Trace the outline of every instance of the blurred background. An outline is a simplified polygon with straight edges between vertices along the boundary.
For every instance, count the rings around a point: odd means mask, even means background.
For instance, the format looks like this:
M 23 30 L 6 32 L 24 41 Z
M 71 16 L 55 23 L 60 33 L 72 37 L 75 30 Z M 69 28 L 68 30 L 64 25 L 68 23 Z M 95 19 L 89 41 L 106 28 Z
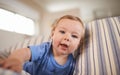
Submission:
M 67 14 L 72 15 L 74 15 L 79 17 L 84 21 L 82 22 L 87 23 L 97 19 L 100 19 L 110 17 L 120 16 L 120 0 L 0 0 L 0 50 L 4 50 L 2 49 L 12 46 L 10 45 L 15 45 L 16 43 L 21 41 L 27 38 L 29 38 L 33 36 L 39 36 L 37 35 L 43 36 L 47 39 L 49 36 L 51 30 L 51 26 L 55 19 Z

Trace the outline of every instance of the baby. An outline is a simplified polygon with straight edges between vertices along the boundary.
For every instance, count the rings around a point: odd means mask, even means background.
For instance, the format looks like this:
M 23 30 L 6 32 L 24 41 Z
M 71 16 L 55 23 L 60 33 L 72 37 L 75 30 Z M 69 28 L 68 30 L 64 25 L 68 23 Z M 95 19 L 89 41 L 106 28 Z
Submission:
M 82 22 L 78 17 L 70 15 L 65 15 L 59 19 L 53 24 L 53 28 L 51 34 L 51 38 L 50 36 L 51 41 L 45 42 L 39 45 L 33 46 L 28 46 L 28 48 L 22 48 L 18 50 L 16 50 L 6 59 L 0 62 L 2 68 L 9 69 L 19 73 L 23 70 L 24 70 L 32 75 L 73 75 L 73 73 L 75 66 L 75 59 L 73 55 L 73 54 L 78 48 L 81 44 L 82 40 L 84 37 L 84 26 Z

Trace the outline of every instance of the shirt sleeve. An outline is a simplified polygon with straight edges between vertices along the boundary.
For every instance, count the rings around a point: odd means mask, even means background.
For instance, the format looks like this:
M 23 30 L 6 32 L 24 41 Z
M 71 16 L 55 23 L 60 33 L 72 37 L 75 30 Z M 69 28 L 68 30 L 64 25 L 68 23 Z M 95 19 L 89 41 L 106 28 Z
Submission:
M 43 55 L 45 52 L 45 44 L 40 44 L 42 45 L 30 46 L 29 47 L 29 48 L 31 52 L 31 57 L 30 61 L 36 61 L 40 60 Z
M 30 60 L 32 61 L 25 62 L 23 66 L 23 70 L 24 70 L 32 75 L 35 75 L 35 73 L 39 64 L 35 63 L 37 61 L 38 62 L 39 61 L 43 61 L 41 59 L 44 55 L 45 54 L 47 53 L 49 49 L 51 44 L 46 42 L 47 43 L 43 43 L 39 45 L 33 46 L 28 46 L 29 50 L 30 48 L 31 54 L 31 59 Z

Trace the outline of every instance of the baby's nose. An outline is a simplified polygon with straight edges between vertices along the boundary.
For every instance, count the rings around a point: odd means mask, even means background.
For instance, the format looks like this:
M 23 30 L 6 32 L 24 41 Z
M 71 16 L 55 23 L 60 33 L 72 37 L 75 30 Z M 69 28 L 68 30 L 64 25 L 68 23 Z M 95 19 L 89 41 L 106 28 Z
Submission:
M 69 41 L 70 41 L 70 36 L 71 35 L 67 34 L 64 36 L 64 40 Z

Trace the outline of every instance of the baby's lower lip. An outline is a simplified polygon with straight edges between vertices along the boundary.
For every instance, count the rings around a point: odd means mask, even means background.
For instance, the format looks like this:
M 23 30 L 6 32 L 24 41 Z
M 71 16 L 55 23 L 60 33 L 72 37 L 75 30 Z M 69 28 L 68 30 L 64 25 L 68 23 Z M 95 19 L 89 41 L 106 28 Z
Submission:
M 64 45 L 60 45 L 62 49 L 63 50 L 67 50 L 68 48 L 68 47 Z

